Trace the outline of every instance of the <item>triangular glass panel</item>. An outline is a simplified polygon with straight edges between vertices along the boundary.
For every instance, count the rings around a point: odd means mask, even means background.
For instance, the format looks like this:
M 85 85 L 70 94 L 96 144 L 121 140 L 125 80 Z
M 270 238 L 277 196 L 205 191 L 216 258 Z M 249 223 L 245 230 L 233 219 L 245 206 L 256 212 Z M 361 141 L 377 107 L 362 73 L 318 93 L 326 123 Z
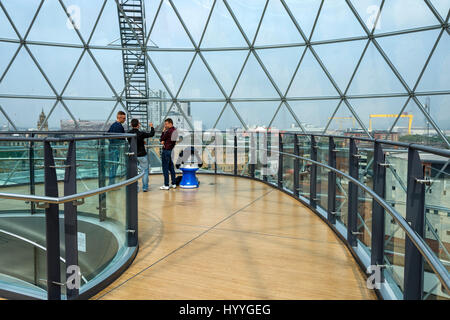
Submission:
M 179 89 L 183 79 L 190 64 L 192 60 L 194 53 L 192 52 L 158 52 L 150 52 L 149 55 L 171 92 L 175 96 Z
M 420 82 L 418 87 L 418 91 L 429 91 L 450 90 L 450 55 L 448 54 L 450 51 L 450 37 L 444 32 L 441 38 L 426 69 Z
M 18 35 L 17 35 L 12 26 L 10 22 L 4 12 L 0 8 L 0 37 L 3 38 L 15 39 L 19 39 Z
M 50 115 L 48 119 L 48 123 L 49 129 L 57 130 L 61 130 L 61 125 L 69 120 L 73 120 L 69 114 L 62 104 L 62 102 L 58 103 L 53 111 Z M 75 113 L 71 109 L 72 114 Z
M 0 93 L 31 95 L 38 95 L 55 96 L 55 94 L 29 55 L 25 48 L 22 48 L 19 52 L 14 61 L 0 85 Z M 26 76 L 24 76 L 24 72 L 26 69 Z
M 381 98 L 359 99 L 351 99 L 350 102 L 356 113 L 369 131 L 389 130 L 395 121 L 398 114 L 400 112 L 406 101 L 406 97 L 395 97 L 393 98 Z M 409 118 L 403 118 L 403 117 L 398 120 L 397 124 L 403 126 L 403 125 L 407 126 L 408 124 Z
M 314 23 L 316 17 L 320 6 L 321 0 L 287 0 L 285 1 L 294 17 L 301 28 L 306 37 L 309 39 Z
M 267 128 L 271 121 L 274 116 L 277 109 L 280 104 L 280 101 L 260 101 L 256 102 L 234 102 L 233 104 L 243 120 L 246 124 L 248 128 L 255 128 L 262 127 Z
M 120 31 L 118 19 L 118 10 L 117 5 L 115 1 L 107 1 L 107 2 L 97 25 L 91 39 L 90 44 L 93 45 L 107 46 L 116 47 L 120 47 L 121 45 Z M 88 39 L 87 36 L 84 38 L 87 43 Z
M 46 46 L 34 45 L 28 45 L 29 48 L 53 85 L 58 92 L 61 92 L 76 64 L 83 50 L 84 49 L 61 47 Z
M 18 130 L 25 130 L 32 129 L 36 130 L 40 115 L 43 110 L 45 116 L 48 114 L 52 107 L 55 103 L 55 100 L 31 99 L 9 99 L 5 98 L 0 100 L 0 104 L 8 115 L 12 122 L 14 123 Z M 12 126 L 8 127 L 12 130 Z
M 96 131 L 102 130 L 102 128 L 106 119 L 109 115 L 116 104 L 116 101 L 91 101 L 69 100 L 65 100 L 65 103 L 74 116 L 80 124 L 82 130 L 87 130 Z M 61 129 L 64 130 L 74 126 L 73 120 L 70 117 L 62 119 L 64 120 L 61 124 Z M 116 111 L 112 116 L 110 120 L 114 121 L 116 112 L 120 110 L 119 103 Z
M 285 93 L 288 86 L 294 74 L 297 65 L 304 50 L 304 48 L 292 47 L 287 48 L 267 49 L 256 50 L 263 63 L 281 91 Z
M 233 98 L 268 98 L 279 97 L 279 96 L 267 77 L 267 76 L 256 59 L 253 54 L 251 54 L 243 71 L 235 89 L 232 95 Z
M 203 51 L 202 53 L 211 69 L 216 77 L 228 95 L 230 93 L 236 81 L 243 64 L 248 53 L 248 50 L 229 50 L 227 51 Z
M 190 110 L 193 123 L 197 122 L 201 122 L 201 127 L 204 131 L 212 128 L 216 122 L 225 104 L 226 103 L 220 102 L 190 102 Z
M 356 73 L 349 90 L 349 94 L 372 94 L 395 93 L 405 92 L 404 88 L 389 66 L 379 52 L 371 42 Z
M 224 130 L 234 128 L 244 128 L 244 127 L 240 121 L 236 114 L 232 108 L 228 103 L 220 116 L 220 117 L 214 127 L 214 129 Z
M 431 117 L 433 121 L 437 124 L 438 128 L 442 133 L 450 141 L 448 132 L 450 128 L 450 114 L 448 111 L 450 104 L 450 95 L 435 95 L 431 96 L 422 96 L 417 98 L 425 110 Z M 415 115 L 413 125 L 412 135 L 415 136 L 416 142 L 419 142 L 441 148 L 449 148 L 442 138 L 437 135 L 437 132 L 414 101 L 410 101 L 407 107 L 408 112 Z
M 26 1 L 26 5 L 23 1 L 11 0 L 3 0 L 2 2 L 7 12 L 21 36 L 24 37 L 35 15 L 41 1 L 39 0 L 32 0 Z M 2 16 L 6 18 L 2 9 L 1 12 L 0 17 Z M 4 29 L 3 28 L 3 22 L 0 23 L 0 30 Z M 42 10 L 45 5 L 44 3 L 38 16 L 42 14 Z M 54 3 L 58 5 L 60 11 L 61 9 L 60 4 L 56 2 Z M 9 24 L 9 20 L 6 20 L 5 23 Z M 0 18 L 0 21 L 4 19 Z M 36 21 L 33 27 L 34 28 Z
M 319 16 L 316 27 L 314 31 L 312 39 L 313 41 L 324 40 L 348 38 L 348 37 L 365 36 L 367 35 L 348 5 L 344 0 L 336 0 L 332 1 L 325 1 Z
M 149 95 L 150 97 L 163 98 L 165 99 L 170 97 L 164 85 L 159 77 L 152 67 L 148 61 L 148 75 Z M 163 75 L 160 76 L 163 77 Z
M 87 42 L 90 36 L 103 4 L 103 1 L 97 1 L 93 2 L 88 0 L 65 0 L 64 3 L 68 11 L 72 18 L 77 24 L 79 28 L 78 29 L 86 42 Z M 107 3 L 102 13 L 102 17 L 104 15 L 106 10 Z M 70 26 L 70 21 L 67 21 L 69 28 Z M 116 21 L 117 19 L 117 8 L 116 10 Z M 86 7 L 89 7 L 88 11 Z
M 256 39 L 255 45 L 259 46 L 263 45 L 288 44 L 293 43 L 304 43 L 304 40 L 283 6 L 280 1 L 269 1 L 269 3 L 262 21 L 261 26 Z
M 192 2 L 187 1 L 183 0 L 174 0 L 173 2 L 182 19 L 190 33 L 197 45 L 199 44 L 204 29 L 211 9 L 214 1 L 212 0 L 207 0 Z M 192 19 L 193 16 L 196 19 Z
M 252 42 L 254 38 L 265 4 L 265 1 L 257 0 L 248 0 L 244 1 L 238 0 L 227 0 L 228 3 L 235 15 L 250 42 Z
M 75 28 L 81 27 L 82 16 L 80 7 L 75 7 L 73 12 L 67 8 L 68 12 L 70 13 L 75 24 L 75 27 L 72 25 L 63 8 L 58 1 L 45 1 L 38 15 L 28 36 L 28 40 L 52 42 L 76 44 L 83 44 L 76 32 Z
M 207 48 L 216 47 L 249 47 L 245 40 L 228 10 L 223 3 L 223 1 L 217 1 L 211 16 L 211 18 L 207 27 L 201 47 Z
M 350 111 L 345 103 L 346 102 L 342 102 L 339 108 L 334 116 L 330 115 L 327 120 L 331 120 L 329 124 L 328 128 L 326 132 L 328 134 L 333 134 L 340 135 L 344 134 L 347 135 L 352 135 L 361 136 L 359 135 L 367 136 L 364 130 L 363 130 L 354 116 Z
M 197 55 L 181 90 L 179 96 L 180 99 L 203 98 L 225 98 L 221 91 L 203 62 L 200 56 Z
M 315 45 L 313 48 L 343 93 L 345 91 L 356 66 L 362 54 L 364 48 L 367 43 L 366 39 L 361 41 L 352 41 L 319 45 Z
M 288 101 L 291 108 L 300 122 L 307 132 L 319 134 L 322 134 L 329 119 L 336 108 L 340 100 L 318 100 L 312 101 L 309 100 L 305 101 Z M 296 132 L 300 130 L 300 128 L 295 128 Z
M 407 1 L 385 1 L 380 17 L 375 33 L 383 33 L 420 27 L 439 24 L 439 22 L 423 0 L 409 0 Z
M 2 59 L 0 59 L 0 77 L 2 76 L 9 64 L 14 55 L 19 47 L 19 45 L 14 43 L 2 42 L 0 42 L 0 50 L 2 53 Z M 21 48 L 21 50 L 26 50 L 22 48 Z
M 440 30 L 430 30 L 430 31 L 410 33 L 402 35 L 389 37 L 382 37 L 377 40 L 394 65 L 411 88 L 413 88 L 426 61 L 437 39 Z
M 326 96 L 334 96 L 338 95 L 336 90 L 323 70 L 309 49 L 308 49 L 296 74 L 293 82 L 288 94 L 289 97 L 303 97 Z
M 379 13 L 381 2 L 381 0 L 359 0 L 355 1 L 351 1 L 353 6 L 364 23 L 366 28 L 371 32 L 373 29 Z M 376 28 L 380 28 L 381 24 L 378 22 Z
M 159 13 L 157 17 L 151 34 L 150 39 L 155 46 L 162 48 L 173 48 L 178 47 L 189 48 L 193 48 L 193 45 L 188 36 L 177 16 L 174 11 L 171 5 L 168 1 L 164 1 L 162 5 Z
M 93 55 L 110 82 L 118 94 L 122 91 L 125 85 L 122 65 L 123 63 L 122 52 L 118 50 L 91 50 Z
M 298 129 L 298 124 L 296 120 L 295 120 L 293 116 L 284 103 L 282 103 L 282 104 L 271 124 L 269 127 L 273 129 L 286 130 Z
M 439 13 L 442 19 L 445 21 L 446 18 L 449 13 L 450 7 L 450 0 L 430 0 L 433 5 Z
M 64 94 L 65 96 L 82 97 L 106 97 L 110 98 L 114 96 L 113 92 L 88 53 L 89 52 L 85 52 L 78 67 L 68 85 Z

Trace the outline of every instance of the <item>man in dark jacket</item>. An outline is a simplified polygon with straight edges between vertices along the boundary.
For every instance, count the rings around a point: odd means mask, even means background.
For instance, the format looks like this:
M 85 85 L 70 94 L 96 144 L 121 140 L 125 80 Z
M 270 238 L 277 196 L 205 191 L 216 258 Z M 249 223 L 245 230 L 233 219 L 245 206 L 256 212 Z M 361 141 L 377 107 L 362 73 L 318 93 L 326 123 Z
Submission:
M 175 171 L 173 162 L 172 157 L 172 151 L 175 146 L 177 137 L 177 133 L 176 129 L 173 125 L 173 121 L 171 118 L 167 118 L 164 123 L 164 129 L 161 135 L 160 139 L 162 146 L 162 151 L 161 156 L 162 166 L 164 177 L 164 185 L 159 188 L 162 190 L 169 190 L 171 186 L 172 188 L 176 188 L 176 182 Z M 169 187 L 169 172 L 170 170 L 172 184 Z
M 127 133 L 136 134 L 137 138 L 137 156 L 139 168 L 142 171 L 144 171 L 143 181 L 143 192 L 148 192 L 149 172 L 149 165 L 146 148 L 145 147 L 145 139 L 155 136 L 155 130 L 152 123 L 148 124 L 151 129 L 150 133 L 139 130 L 141 125 L 138 119 L 131 119 L 131 125 L 132 129 Z
M 124 139 L 109 139 L 109 158 L 110 162 L 109 171 L 109 185 L 115 184 L 115 180 L 116 174 L 118 168 L 121 151 L 123 152 L 125 144 L 124 143 Z M 122 111 L 118 111 L 116 120 L 110 127 L 107 133 L 125 133 L 123 126 L 123 124 L 126 120 L 126 114 Z

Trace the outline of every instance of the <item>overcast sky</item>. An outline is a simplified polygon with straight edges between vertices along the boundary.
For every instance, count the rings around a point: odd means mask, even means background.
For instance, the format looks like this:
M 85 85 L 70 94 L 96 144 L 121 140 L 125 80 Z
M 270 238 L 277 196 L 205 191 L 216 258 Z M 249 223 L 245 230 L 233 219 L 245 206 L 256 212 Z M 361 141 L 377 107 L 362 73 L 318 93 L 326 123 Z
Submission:
M 410 88 L 414 87 L 427 58 L 440 33 L 440 29 L 377 39 L 379 43 Z M 404 89 L 376 48 L 371 43 L 348 91 L 349 95 L 404 93 Z M 387 0 L 375 34 L 440 24 L 422 0 Z M 36 67 L 26 50 L 22 48 L 0 85 L 0 94 L 55 96 L 53 92 Z M 316 41 L 363 36 L 364 30 L 343 0 L 326 0 L 311 39 Z M 367 41 L 363 40 L 313 46 L 341 91 L 345 91 L 353 71 Z M 68 27 L 66 15 L 57 0 L 46 0 L 28 36 L 28 40 L 77 44 L 82 43 L 75 31 Z M 255 42 L 256 46 L 305 43 L 279 0 L 270 0 L 268 7 Z M 62 90 L 83 49 L 29 45 L 30 49 L 58 93 Z M 287 97 L 339 96 L 310 50 L 308 50 L 287 94 Z M 201 48 L 243 47 L 247 44 L 222 1 L 217 2 L 201 44 Z M 71 97 L 112 97 L 113 93 L 89 56 L 85 54 L 77 71 L 62 95 Z M 304 47 L 275 48 L 256 51 L 281 92 L 285 94 Z M 444 32 L 427 69 L 417 87 L 417 92 L 450 91 L 450 36 Z M 194 48 L 168 1 L 164 2 L 151 35 L 152 43 L 160 48 Z M 252 53 L 231 98 L 280 98 Z M 244 50 L 204 51 L 204 56 L 226 93 L 230 93 L 248 52 Z M 177 93 L 194 52 L 151 52 L 150 56 L 173 94 Z M 179 98 L 224 98 L 201 60 L 197 55 L 185 84 L 179 94 Z M 55 100 L 6 99 L 0 97 L 0 104 L 19 127 L 34 127 L 41 109 L 48 113 Z M 213 0 L 173 0 L 175 5 L 196 43 L 199 43 Z M 301 121 L 323 127 L 338 104 L 338 100 L 290 102 L 291 107 Z M 265 0 L 228 0 L 249 41 L 253 41 Z M 109 0 L 90 43 L 103 46 L 120 43 L 117 10 L 114 1 Z M 350 102 L 367 127 L 371 113 L 398 113 L 407 99 L 401 98 L 352 99 Z M 65 6 L 73 9 L 74 19 L 78 21 L 83 38 L 87 41 L 103 1 L 97 0 L 64 0 Z M 124 86 L 121 51 L 115 50 L 92 50 L 114 89 L 120 93 Z M 234 103 L 247 125 L 268 124 L 280 102 Z M 38 6 L 39 0 L 1 0 L 23 37 Z M 309 37 L 320 4 L 318 0 L 285 0 L 304 33 Z M 105 120 L 115 102 L 67 101 L 65 102 L 77 119 Z M 431 96 L 431 115 L 443 129 L 450 129 L 450 95 Z M 225 103 L 192 103 L 193 119 L 204 121 L 206 128 L 214 124 Z M 379 1 L 372 0 L 352 1 L 360 16 L 368 26 L 373 23 Z M 0 41 L 0 77 L 19 44 Z M 17 39 L 15 32 L 0 9 L 0 39 Z M 145 0 L 147 31 L 153 21 L 159 0 Z M 294 122 L 284 105 L 273 123 L 280 127 L 287 126 Z M 59 127 L 59 119 L 70 119 L 63 106 L 59 105 L 50 119 L 50 127 Z M 423 127 L 426 120 L 412 101 L 405 110 L 415 116 L 413 125 Z M 220 128 L 240 124 L 230 109 L 226 109 L 219 124 Z M 448 12 L 450 0 L 431 0 L 444 20 Z M 152 90 L 166 90 L 154 72 L 150 70 L 149 79 Z M 374 128 L 389 127 L 393 119 L 374 121 Z M 351 116 L 343 103 L 337 116 L 344 117 Z M 351 127 L 351 121 L 335 121 L 334 126 Z M 0 113 L 0 125 L 7 123 Z

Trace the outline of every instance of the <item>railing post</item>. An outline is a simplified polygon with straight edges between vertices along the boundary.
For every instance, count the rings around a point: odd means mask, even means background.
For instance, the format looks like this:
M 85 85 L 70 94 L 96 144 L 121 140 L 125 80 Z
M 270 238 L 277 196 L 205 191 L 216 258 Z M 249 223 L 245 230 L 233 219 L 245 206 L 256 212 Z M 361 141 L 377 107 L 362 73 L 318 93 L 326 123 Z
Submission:
M 268 174 L 269 172 L 268 167 L 269 165 L 268 160 L 269 154 L 269 149 L 268 132 L 266 131 L 262 133 L 263 144 L 265 149 L 267 149 L 262 153 L 263 157 L 262 162 L 263 162 L 261 167 L 262 169 L 262 173 L 263 181 L 267 182 L 268 180 Z
M 385 212 L 383 207 L 377 202 L 373 200 L 372 205 L 372 226 L 371 249 L 371 266 L 380 266 L 384 265 L 384 253 L 385 231 Z M 385 156 L 381 145 L 378 141 L 374 143 L 373 168 L 373 188 L 374 192 L 384 199 L 385 198 L 386 178 Z M 380 276 L 380 282 L 384 282 L 384 268 L 379 268 Z
M 310 205 L 314 208 L 316 207 L 317 203 L 317 165 L 315 164 L 311 164 L 310 183 Z M 311 139 L 311 160 L 317 161 L 317 144 L 314 136 L 312 134 Z
M 214 173 L 217 174 L 217 160 L 218 156 L 217 151 L 217 134 L 215 131 L 214 136 Z M 220 156 L 223 157 L 223 154 Z
M 420 237 L 424 238 L 425 196 L 425 185 L 420 181 L 424 179 L 424 173 L 423 168 L 418 151 L 410 147 L 408 151 L 408 172 L 407 189 L 406 212 L 406 220 L 412 228 Z M 408 237 L 405 237 L 405 256 L 404 279 L 404 300 L 422 300 L 423 288 L 424 267 L 423 258 L 419 251 Z
M 47 265 L 47 296 L 49 300 L 61 300 L 60 273 L 60 243 L 59 220 L 59 204 L 48 204 L 45 210 L 46 231 Z M 44 141 L 44 181 L 45 195 L 51 197 L 58 197 L 58 188 L 56 171 L 52 148 L 49 141 Z
M 251 178 L 254 178 L 255 176 L 255 167 L 257 159 L 256 155 L 256 151 L 255 134 L 253 131 L 250 131 L 250 138 L 249 157 L 249 173 Z
M 78 269 L 78 244 L 77 240 L 78 236 L 77 221 L 77 206 L 72 202 L 66 202 L 64 205 L 64 221 L 65 243 L 66 276 L 66 285 L 69 283 L 67 281 L 72 275 L 71 271 L 69 274 L 69 266 L 76 266 Z M 76 142 L 74 141 L 70 141 L 67 154 L 64 184 L 64 195 L 67 196 L 77 193 L 76 174 Z M 70 288 L 67 286 L 66 289 L 66 295 L 68 300 L 76 298 L 79 293 L 79 288 Z
M 357 229 L 357 222 L 358 200 L 358 186 L 350 181 L 348 188 L 348 214 L 347 237 L 348 242 L 352 246 L 357 246 L 357 239 L 356 235 Z M 359 160 L 358 149 L 354 138 L 350 138 L 349 163 L 349 172 L 351 177 L 358 179 L 359 171 Z
M 99 188 L 106 187 L 106 169 L 105 140 L 101 138 L 98 142 L 98 180 Z M 100 223 L 106 219 L 106 193 L 101 193 L 99 196 L 99 204 L 98 208 L 99 212 L 99 217 Z
M 237 176 L 238 171 L 237 168 L 237 151 L 238 153 L 237 146 L 237 135 L 235 130 L 234 133 L 234 156 L 233 160 L 234 166 L 234 172 L 233 170 L 234 176 Z
M 278 178 L 277 185 L 278 183 L 278 188 L 283 188 L 283 154 L 282 156 L 283 148 L 283 143 L 282 136 L 280 132 L 278 132 L 279 148 L 279 154 L 278 173 Z
M 29 165 L 30 185 L 30 194 L 33 195 L 35 194 L 35 171 L 34 150 L 34 141 L 30 141 L 29 150 Z M 30 204 L 31 214 L 35 214 L 36 212 L 36 207 L 35 202 L 31 201 Z M 35 134 L 33 132 L 30 137 L 34 138 Z
M 137 246 L 138 242 L 138 197 L 137 193 L 138 185 L 137 181 L 131 184 L 126 187 L 126 220 L 127 228 L 126 226 L 127 238 L 127 246 L 132 247 Z M 137 145 L 136 136 L 133 136 L 130 140 L 129 154 L 127 158 L 127 179 L 131 179 L 137 175 Z
M 328 210 L 327 217 L 330 223 L 335 224 L 336 222 L 336 214 L 337 216 L 336 207 L 336 173 L 330 170 L 328 173 Z M 336 146 L 333 137 L 329 137 L 329 166 L 335 168 L 336 168 Z
M 299 195 L 299 176 L 300 164 L 300 160 L 296 157 L 294 160 L 294 171 L 293 182 L 294 186 L 293 187 L 294 196 L 298 197 Z M 299 156 L 299 148 L 298 135 L 294 133 L 294 154 L 295 156 Z

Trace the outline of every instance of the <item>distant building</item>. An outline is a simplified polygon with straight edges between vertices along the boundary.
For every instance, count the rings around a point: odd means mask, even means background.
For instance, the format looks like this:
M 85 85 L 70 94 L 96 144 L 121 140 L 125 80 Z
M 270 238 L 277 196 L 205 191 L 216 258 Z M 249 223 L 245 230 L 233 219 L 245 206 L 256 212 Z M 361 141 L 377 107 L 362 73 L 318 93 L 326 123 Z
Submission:
M 396 142 L 399 141 L 399 133 L 397 132 L 390 132 L 385 130 L 383 131 L 372 131 L 373 138 L 375 139 L 384 140 L 388 140 Z
M 43 109 L 42 109 L 41 113 L 40 113 L 38 122 L 37 123 L 37 127 L 38 131 L 42 126 L 42 130 L 44 131 L 48 131 L 49 130 L 48 125 L 48 121 L 46 121 L 46 116 Z

